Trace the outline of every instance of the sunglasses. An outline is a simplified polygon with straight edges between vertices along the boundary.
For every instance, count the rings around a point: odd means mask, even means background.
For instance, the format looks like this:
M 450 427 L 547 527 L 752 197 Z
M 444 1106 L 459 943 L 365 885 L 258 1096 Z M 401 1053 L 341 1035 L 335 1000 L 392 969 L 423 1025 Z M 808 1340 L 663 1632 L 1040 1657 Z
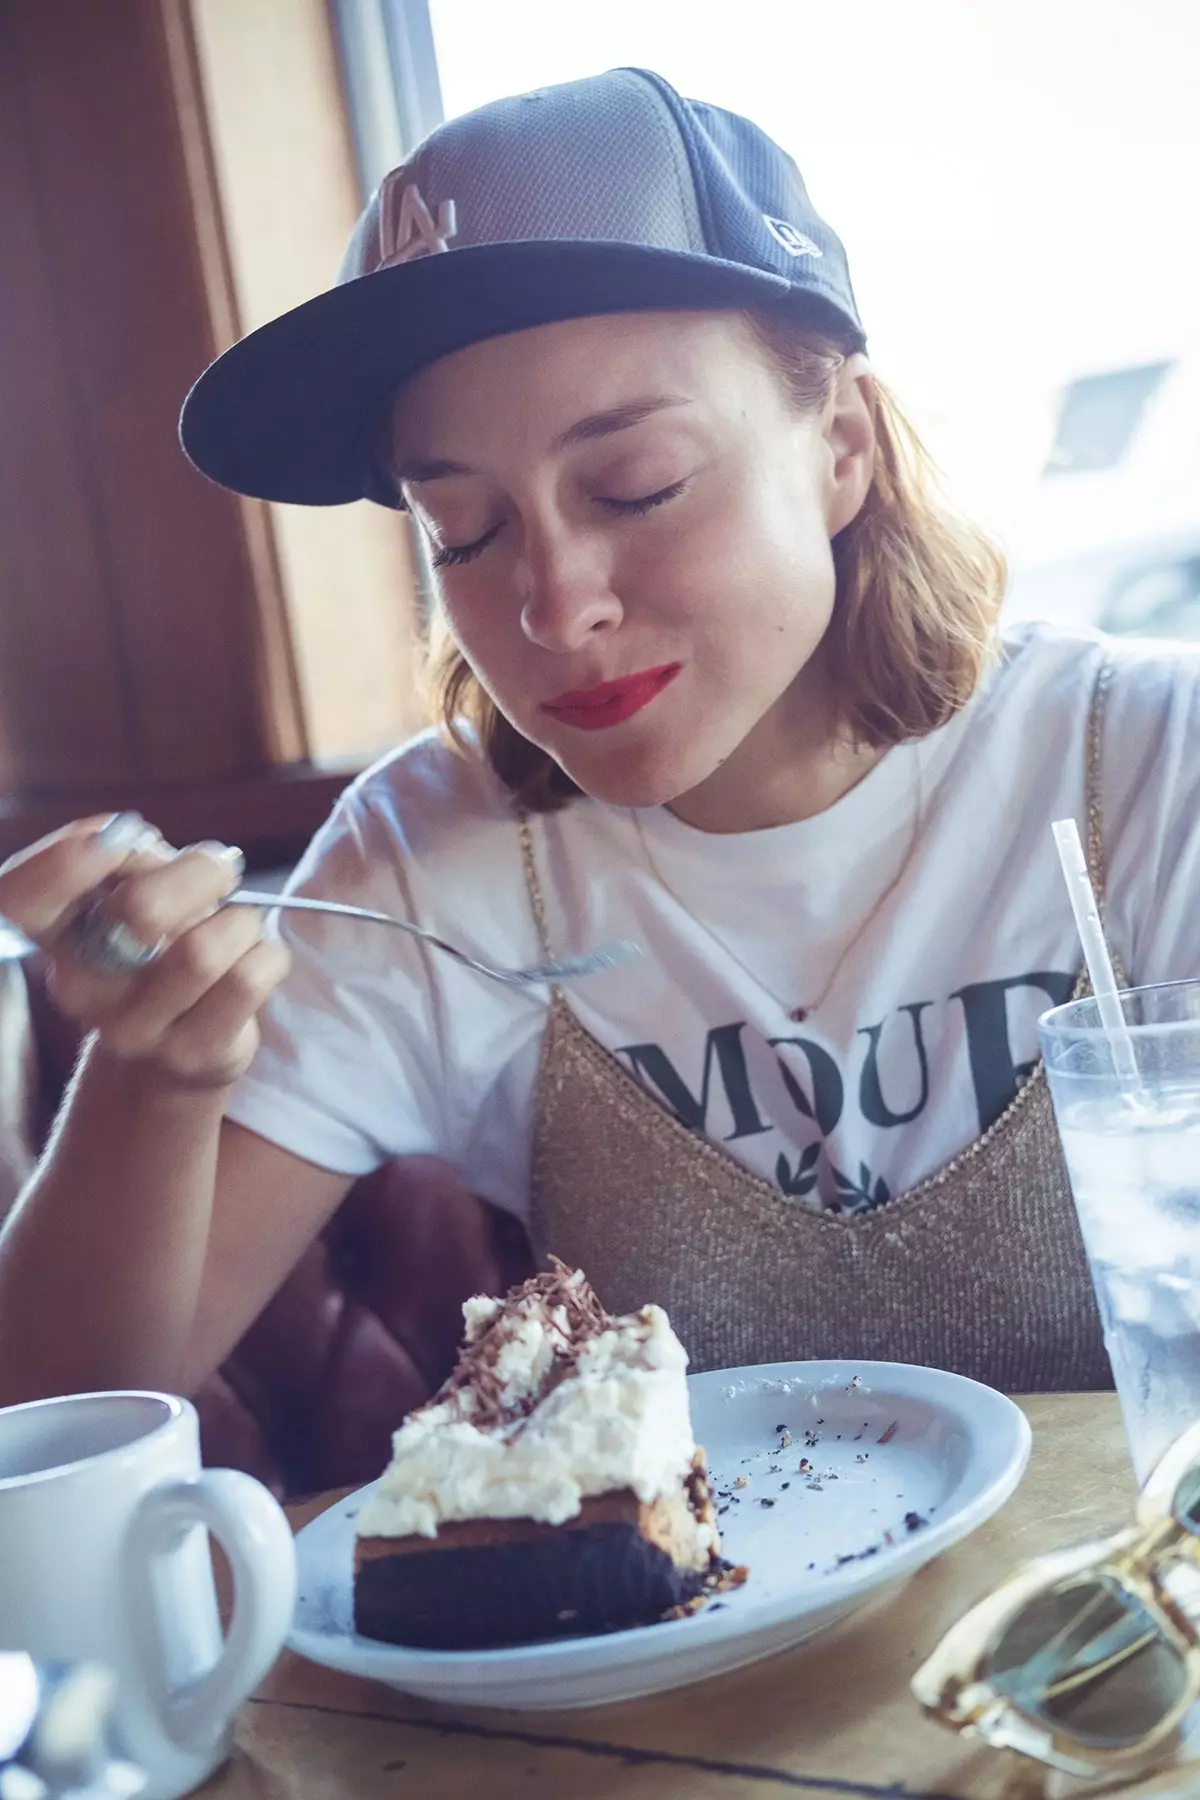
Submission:
M 954 1625 L 913 1678 L 912 1689 L 924 1710 L 938 1721 L 1076 1776 L 1096 1777 L 1164 1759 L 1178 1749 L 1178 1729 L 1200 1693 L 1200 1424 L 1193 1425 L 1165 1454 L 1141 1491 L 1133 1525 L 1103 1540 L 1039 1557 L 1018 1571 Z

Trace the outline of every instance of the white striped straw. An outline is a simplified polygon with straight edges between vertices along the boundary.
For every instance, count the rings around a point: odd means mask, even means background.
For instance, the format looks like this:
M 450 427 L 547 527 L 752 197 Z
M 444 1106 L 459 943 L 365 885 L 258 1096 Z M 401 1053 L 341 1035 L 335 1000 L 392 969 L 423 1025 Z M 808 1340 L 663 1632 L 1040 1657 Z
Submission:
M 1053 822 L 1053 832 L 1102 1025 L 1109 1041 L 1116 1074 L 1134 1090 L 1142 1086 L 1135 1050 L 1120 1001 L 1118 987 L 1101 922 L 1097 898 L 1089 874 L 1078 827 L 1074 817 Z

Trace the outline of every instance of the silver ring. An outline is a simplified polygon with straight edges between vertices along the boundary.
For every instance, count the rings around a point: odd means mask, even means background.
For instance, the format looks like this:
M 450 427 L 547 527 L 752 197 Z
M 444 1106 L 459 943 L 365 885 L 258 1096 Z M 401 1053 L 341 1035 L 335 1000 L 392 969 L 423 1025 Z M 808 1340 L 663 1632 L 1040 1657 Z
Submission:
M 81 916 L 72 929 L 72 938 L 77 955 L 90 968 L 101 973 L 129 973 L 146 966 L 157 958 L 163 946 L 163 939 L 152 946 L 142 942 L 122 921 L 105 918 L 101 901 L 89 907 Z

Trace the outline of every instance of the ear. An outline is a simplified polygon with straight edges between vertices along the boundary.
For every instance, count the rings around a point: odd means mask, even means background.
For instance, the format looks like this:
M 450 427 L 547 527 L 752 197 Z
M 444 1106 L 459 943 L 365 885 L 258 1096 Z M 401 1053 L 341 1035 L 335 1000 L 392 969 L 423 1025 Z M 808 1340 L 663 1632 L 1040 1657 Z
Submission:
M 875 390 L 868 362 L 863 354 L 854 354 L 844 361 L 827 405 L 822 430 L 827 449 L 826 522 L 831 539 L 847 526 L 860 512 L 872 484 L 876 457 Z

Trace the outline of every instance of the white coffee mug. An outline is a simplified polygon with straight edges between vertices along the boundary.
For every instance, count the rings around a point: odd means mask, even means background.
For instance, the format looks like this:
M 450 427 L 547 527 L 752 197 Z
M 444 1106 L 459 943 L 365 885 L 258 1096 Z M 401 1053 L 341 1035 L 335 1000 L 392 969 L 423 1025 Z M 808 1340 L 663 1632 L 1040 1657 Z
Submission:
M 112 1392 L 63 1397 L 0 1409 L 0 1649 L 22 1649 L 41 1659 L 105 1663 L 118 1679 L 114 1726 L 124 1752 L 147 1776 L 144 1800 L 175 1800 L 209 1775 L 230 1753 L 233 1713 L 273 1664 L 291 1622 L 297 1586 L 293 1536 L 280 1506 L 261 1484 L 242 1472 L 200 1469 L 198 1416 L 187 1400 L 156 1393 Z M 210 1529 L 228 1558 L 234 1578 L 233 1612 L 227 1637 L 222 1639 L 208 1537 Z

